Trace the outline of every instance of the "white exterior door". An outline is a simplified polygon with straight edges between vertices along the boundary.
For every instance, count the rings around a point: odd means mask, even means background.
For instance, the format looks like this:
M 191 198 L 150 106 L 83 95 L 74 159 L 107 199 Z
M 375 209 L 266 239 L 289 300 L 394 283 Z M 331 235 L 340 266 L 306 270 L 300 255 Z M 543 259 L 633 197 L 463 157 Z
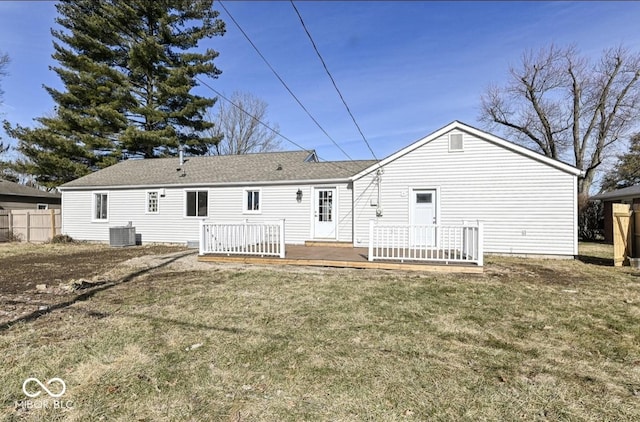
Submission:
M 336 188 L 316 188 L 314 194 L 314 238 L 319 239 L 336 239 Z
M 428 247 L 435 246 L 436 230 L 433 226 L 437 224 L 436 205 L 436 190 L 420 190 L 416 189 L 412 191 L 411 203 L 412 209 L 412 245 L 418 247 Z

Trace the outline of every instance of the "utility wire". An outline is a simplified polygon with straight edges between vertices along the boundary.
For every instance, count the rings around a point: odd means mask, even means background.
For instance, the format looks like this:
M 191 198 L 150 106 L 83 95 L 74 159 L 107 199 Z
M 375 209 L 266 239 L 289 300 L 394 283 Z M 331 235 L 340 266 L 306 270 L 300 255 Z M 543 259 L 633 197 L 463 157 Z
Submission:
M 344 98 L 336 83 L 327 66 L 314 41 L 300 13 L 292 0 L 289 0 L 298 17 L 313 47 L 323 66 L 333 85 L 346 109 L 357 129 L 372 155 L 375 160 L 379 162 L 379 161 L 370 145 L 362 131 Z
M 221 98 L 248 116 L 256 121 L 261 125 L 283 139 L 295 146 L 301 150 L 305 151 L 309 151 L 308 148 L 303 147 L 294 141 L 268 125 L 244 109 L 239 105 L 235 103 L 224 95 L 214 88 L 209 84 L 200 78 L 196 76 L 195 79 L 201 84 L 209 89 Z M 321 158 L 316 151 L 316 156 L 319 160 L 330 164 L 342 170 L 350 172 L 353 170 L 340 165 L 335 161 L 331 161 Z M 350 161 L 355 162 L 355 159 Z
M 225 6 L 222 1 L 218 1 L 218 3 L 226 13 L 257 53 L 284 87 L 311 119 L 318 127 L 331 141 L 349 160 L 354 161 L 351 157 L 327 132 L 313 116 L 293 92 L 282 78 L 265 57 L 231 14 Z

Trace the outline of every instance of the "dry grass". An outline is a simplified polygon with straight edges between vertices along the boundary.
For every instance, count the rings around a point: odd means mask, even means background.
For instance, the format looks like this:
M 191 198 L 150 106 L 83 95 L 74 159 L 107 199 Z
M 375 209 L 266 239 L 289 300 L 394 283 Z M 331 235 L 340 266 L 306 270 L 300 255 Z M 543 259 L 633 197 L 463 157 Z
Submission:
M 3 357 L 0 399 L 4 420 L 240 421 L 361 420 L 640 420 L 640 272 L 581 262 L 489 257 L 484 276 L 467 276 L 340 270 L 297 270 L 215 267 L 208 271 L 184 271 L 178 267 L 166 267 L 98 293 L 89 299 L 2 332 L 0 350 Z M 44 380 L 59 376 L 67 382 L 66 400 L 74 401 L 72 409 L 16 410 L 14 401 L 24 399 L 21 382 L 30 375 Z M 605 250 L 584 252 L 585 256 L 605 258 Z

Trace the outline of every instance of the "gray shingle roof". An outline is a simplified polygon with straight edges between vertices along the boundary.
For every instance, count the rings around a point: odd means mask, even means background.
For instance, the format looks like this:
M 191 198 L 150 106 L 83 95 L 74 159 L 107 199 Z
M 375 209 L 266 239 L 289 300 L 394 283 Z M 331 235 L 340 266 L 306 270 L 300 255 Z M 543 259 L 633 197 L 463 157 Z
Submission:
M 12 182 L 6 180 L 0 179 L 0 195 L 7 195 L 28 197 L 51 198 L 60 198 L 61 195 L 58 193 L 52 193 L 44 191 L 31 187 Z
M 82 188 L 189 185 L 300 181 L 345 179 L 374 164 L 374 161 L 315 162 L 306 161 L 314 151 L 294 151 L 290 152 L 279 152 L 221 156 L 187 157 L 181 169 L 178 157 L 154 159 L 127 160 L 62 185 L 60 189 Z
M 640 185 L 633 186 L 608 192 L 601 193 L 590 198 L 590 199 L 595 200 L 613 200 L 629 198 L 636 197 L 640 197 Z

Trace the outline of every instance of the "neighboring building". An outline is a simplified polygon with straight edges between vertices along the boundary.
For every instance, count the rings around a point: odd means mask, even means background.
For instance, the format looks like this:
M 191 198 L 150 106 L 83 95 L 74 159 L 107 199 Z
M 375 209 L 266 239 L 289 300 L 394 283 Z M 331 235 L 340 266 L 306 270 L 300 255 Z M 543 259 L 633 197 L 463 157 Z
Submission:
M 484 251 L 490 253 L 565 256 L 577 255 L 577 169 L 456 121 L 381 161 L 353 161 L 319 162 L 313 151 L 280 152 L 234 156 L 190 157 L 182 163 L 176 158 L 128 160 L 60 186 L 63 199 L 63 232 L 76 239 L 109 241 L 109 227 L 132 224 L 144 242 L 185 242 L 199 240 L 199 221 L 203 219 L 224 222 L 285 220 L 285 242 L 299 245 L 309 240 L 328 240 L 348 242 L 358 247 L 368 246 L 369 220 L 392 224 L 461 224 L 465 221 L 483 221 L 485 230 Z
M 633 186 L 603 193 L 594 196 L 589 199 L 594 200 L 599 200 L 603 201 L 604 209 L 604 240 L 608 243 L 613 243 L 613 220 L 612 203 L 622 203 L 640 206 L 640 185 Z
M 61 195 L 58 193 L 51 193 L 9 181 L 0 179 L 0 210 L 36 209 L 57 209 L 61 208 Z

